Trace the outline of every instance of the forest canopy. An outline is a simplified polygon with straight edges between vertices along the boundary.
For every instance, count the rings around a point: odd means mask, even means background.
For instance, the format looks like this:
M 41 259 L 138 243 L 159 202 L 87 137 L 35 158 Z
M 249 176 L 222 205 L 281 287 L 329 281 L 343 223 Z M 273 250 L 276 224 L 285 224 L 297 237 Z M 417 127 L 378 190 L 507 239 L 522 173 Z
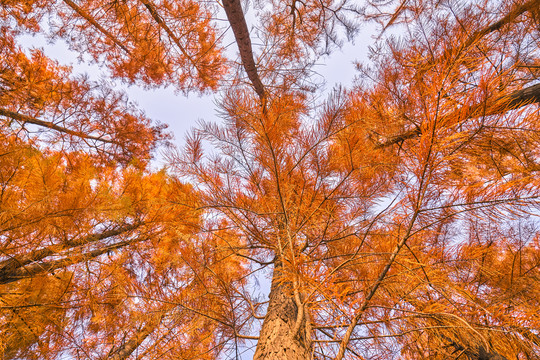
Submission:
M 0 15 L 0 359 L 322 359 L 408 359 L 523 360 L 540 359 L 540 237 L 539 232 L 540 172 L 540 0 L 390 0 L 386 1 L 322 0 L 1 0 Z M 220 115 L 218 122 L 200 122 L 180 149 L 172 147 L 168 127 L 149 117 L 116 83 L 147 88 L 173 87 L 180 97 L 190 93 L 212 95 Z M 358 54 L 353 85 L 326 91 L 315 67 L 348 43 L 366 37 L 374 38 L 368 53 Z M 102 81 L 95 81 L 20 41 L 24 35 L 39 35 L 65 44 L 83 60 L 103 69 Z M 168 163 L 161 170 L 152 165 L 158 151 L 164 152 Z

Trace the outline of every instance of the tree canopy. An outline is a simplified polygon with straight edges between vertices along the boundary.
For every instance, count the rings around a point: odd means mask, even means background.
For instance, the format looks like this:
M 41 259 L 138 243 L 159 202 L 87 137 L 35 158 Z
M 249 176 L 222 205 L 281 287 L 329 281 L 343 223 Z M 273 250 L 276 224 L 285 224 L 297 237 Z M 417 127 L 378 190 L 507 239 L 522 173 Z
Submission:
M 401 0 L 397 1 L 308 0 L 208 1 L 186 0 L 6 0 L 0 6 L 0 359 L 419 359 L 518 360 L 540 359 L 540 237 L 539 233 L 540 103 L 540 0 Z M 213 94 L 221 115 L 219 123 L 201 122 L 179 150 L 165 145 L 171 137 L 165 126 L 150 118 L 108 79 L 93 82 L 39 50 L 21 47 L 20 35 L 40 33 L 52 41 L 65 41 L 81 60 L 99 64 L 111 79 L 146 88 L 172 86 L 181 93 Z M 354 86 L 325 91 L 315 65 L 348 41 L 373 35 L 373 45 L 356 65 Z M 166 150 L 167 167 L 157 171 L 151 166 L 156 150 Z M 377 24 L 377 34 L 363 33 L 364 24 Z

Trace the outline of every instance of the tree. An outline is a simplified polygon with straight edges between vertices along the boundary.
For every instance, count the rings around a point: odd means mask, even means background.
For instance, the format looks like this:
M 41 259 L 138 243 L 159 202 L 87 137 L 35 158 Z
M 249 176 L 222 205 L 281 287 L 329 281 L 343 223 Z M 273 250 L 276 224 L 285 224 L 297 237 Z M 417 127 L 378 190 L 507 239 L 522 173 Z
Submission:
M 68 116 L 47 126 L 65 139 L 87 139 L 70 143 L 69 152 L 57 142 L 28 135 L 42 111 L 59 108 L 63 116 L 70 107 L 10 108 L 0 114 L 12 125 L 4 147 L 5 160 L 24 175 L 5 176 L 8 191 L 45 193 L 54 186 L 35 187 L 17 182 L 46 165 L 28 167 L 29 161 L 58 165 L 49 171 L 66 176 L 65 185 L 81 184 L 76 192 L 58 186 L 53 208 L 42 207 L 43 198 L 13 199 L 24 222 L 6 227 L 0 277 L 11 290 L 5 302 L 41 303 L 36 310 L 18 309 L 4 316 L 8 324 L 2 331 L 6 356 L 57 358 L 68 352 L 75 358 L 215 358 L 240 357 L 243 348 L 256 340 L 255 359 L 431 358 L 436 359 L 537 359 L 540 348 L 538 329 L 539 268 L 537 150 L 538 144 L 538 1 L 443 2 L 427 0 L 365 4 L 362 9 L 346 1 L 257 2 L 259 45 L 254 47 L 240 0 L 225 0 L 221 3 L 241 56 L 235 72 L 195 69 L 207 53 L 218 62 L 220 44 L 209 46 L 217 52 L 201 52 L 220 27 L 209 16 L 214 10 L 207 4 L 140 1 L 63 3 L 58 8 L 18 3 L 4 5 L 3 19 L 15 30 L 3 31 L 8 42 L 25 27 L 35 31 L 45 13 L 61 23 L 50 35 L 66 37 L 80 51 L 88 39 L 99 41 L 91 56 L 113 69 L 113 75 L 155 87 L 180 74 L 176 87 L 183 90 L 219 89 L 222 124 L 203 123 L 189 138 L 185 148 L 170 154 L 173 175 L 143 170 L 152 141 L 131 148 L 94 146 L 117 138 L 106 129 L 81 127 Z M 313 75 L 314 63 L 348 36 L 355 36 L 359 21 L 377 21 L 383 26 L 369 65 L 358 65 L 359 77 L 353 89 L 336 89 L 322 102 Z M 60 209 L 77 209 L 71 217 L 84 225 L 46 225 Z M 64 96 L 72 105 L 87 104 L 85 112 L 98 116 L 100 107 L 83 96 Z M 57 104 L 56 91 L 48 90 L 57 77 L 44 80 L 43 103 Z M 267 275 L 271 282 L 267 299 L 253 291 L 255 283 Z M 180 36 L 171 14 L 183 14 L 191 26 Z M 46 276 L 47 297 L 27 287 L 40 276 Z M 147 140 L 163 137 L 149 122 L 140 120 Z M 45 313 L 42 305 L 64 301 L 68 287 L 70 305 Z M 85 168 L 106 169 L 104 182 L 91 177 Z M 65 241 L 36 242 L 38 232 L 53 239 L 64 233 Z M 153 63 L 163 67 L 162 77 L 146 75 Z M 10 88 L 14 94 L 35 95 L 17 83 Z M 79 193 L 77 200 L 92 199 L 85 207 L 66 200 Z M 156 52 L 140 55 L 148 42 L 156 44 Z M 14 146 L 29 150 L 24 155 L 11 155 Z M 188 65 L 178 68 L 166 67 L 168 60 Z M 190 179 L 195 189 L 182 184 L 178 179 Z M 162 49 L 162 45 L 176 45 L 174 53 Z M 12 339 L 16 330 L 24 340 L 16 343 Z M 51 271 L 63 269 L 58 279 Z M 9 216 L 6 225 L 19 220 Z M 37 150 L 35 141 L 48 149 Z
M 2 3 L 2 28 L 11 34 L 29 30 L 33 32 L 44 31 L 53 39 L 60 38 L 66 40 L 72 49 L 109 68 L 113 76 L 131 83 L 146 85 L 172 85 L 181 90 L 196 89 L 200 91 L 216 88 L 219 75 L 225 68 L 225 63 L 215 39 L 215 27 L 210 23 L 211 11 L 210 5 L 193 1 L 170 2 L 134 1 L 67 1 L 15 0 Z M 44 30 L 43 21 L 46 17 L 50 22 Z
M 534 356 L 539 341 L 532 332 L 536 303 L 529 298 L 521 303 L 522 322 L 499 317 L 501 286 L 487 286 L 481 278 L 471 279 L 489 268 L 485 263 L 475 270 L 456 266 L 462 262 L 473 263 L 478 255 L 465 255 L 470 240 L 486 251 L 491 247 L 488 229 L 503 218 L 508 225 L 536 209 L 537 189 L 531 173 L 536 167 L 533 152 L 538 140 L 533 108 L 523 106 L 537 101 L 537 86 L 528 84 L 536 78 L 532 49 L 536 41 L 535 2 L 496 5 L 489 3 L 459 8 L 453 4 L 440 5 L 426 2 L 412 9 L 408 20 L 399 8 L 389 26 L 403 15 L 408 44 L 391 40 L 375 54 L 373 67 L 362 70 L 367 82 L 348 92 L 336 91 L 325 105 L 311 106 L 306 93 L 272 80 L 273 89 L 261 89 L 265 77 L 257 78 L 243 43 L 245 28 L 235 31 L 244 67 L 259 100 L 240 85 L 228 91 L 222 102 L 225 126 L 206 126 L 192 139 L 179 171 L 191 174 L 208 189 L 206 203 L 245 232 L 245 254 L 261 266 L 274 266 L 270 299 L 254 358 L 282 358 L 337 357 L 382 358 L 394 356 L 429 357 L 467 356 L 472 359 Z M 203 139 L 215 143 L 223 155 L 204 164 L 201 152 Z M 535 243 L 531 238 L 517 242 L 528 246 L 507 245 L 507 252 L 517 254 Z M 479 218 L 469 231 L 456 230 Z M 534 260 L 524 272 L 531 274 L 538 266 Z M 505 44 L 524 38 L 524 43 L 511 48 Z M 234 30 L 237 21 L 230 10 L 227 14 Z M 308 117 L 315 124 L 311 130 L 304 127 Z M 515 298 L 506 288 L 506 301 Z M 485 14 L 501 14 L 494 20 Z M 465 24 L 464 16 L 476 19 Z M 455 45 L 454 38 L 466 40 Z M 264 62 L 257 71 L 264 73 Z M 503 277 L 516 273 L 510 269 Z
M 205 247 L 217 247 L 216 239 L 200 233 L 200 213 L 192 187 L 163 171 L 150 171 L 147 166 L 155 149 L 169 137 L 164 126 L 149 119 L 121 93 L 105 81 L 94 83 L 81 76 L 72 76 L 69 68 L 49 59 L 39 50 L 25 51 L 18 46 L 16 36 L 27 27 L 37 32 L 43 13 L 62 18 L 61 7 L 51 7 L 48 2 L 38 3 L 2 3 L 2 23 L 0 80 L 1 162 L 0 239 L 0 353 L 2 359 L 25 358 L 43 359 L 64 357 L 125 359 L 136 353 L 155 356 L 212 358 L 211 347 L 222 348 L 218 338 L 210 335 L 219 325 L 190 311 L 197 309 L 217 309 L 224 306 L 219 288 L 205 279 L 205 273 L 227 261 L 226 252 L 208 255 Z M 149 70 L 158 66 L 147 59 L 132 74 L 130 81 L 165 82 L 164 77 L 147 78 Z M 242 266 L 229 266 L 219 272 L 222 276 L 243 271 Z M 87 36 L 96 36 L 95 29 L 84 27 L 80 30 Z M 211 85 L 199 76 L 199 85 L 188 85 L 202 89 Z M 108 46 L 107 39 L 92 39 L 94 45 Z M 174 78 L 174 83 L 181 89 L 185 80 Z M 201 57 L 201 70 L 209 64 Z M 97 60 L 103 53 L 91 52 Z M 166 71 L 169 80 L 174 70 Z M 65 2 L 82 11 L 77 4 Z M 58 31 L 51 36 L 67 35 Z M 213 295 L 201 298 L 209 290 Z M 175 291 L 161 289 L 174 286 Z M 81 21 L 71 17 L 65 21 Z M 96 22 L 99 32 L 104 28 Z M 172 67 L 174 59 L 167 58 Z

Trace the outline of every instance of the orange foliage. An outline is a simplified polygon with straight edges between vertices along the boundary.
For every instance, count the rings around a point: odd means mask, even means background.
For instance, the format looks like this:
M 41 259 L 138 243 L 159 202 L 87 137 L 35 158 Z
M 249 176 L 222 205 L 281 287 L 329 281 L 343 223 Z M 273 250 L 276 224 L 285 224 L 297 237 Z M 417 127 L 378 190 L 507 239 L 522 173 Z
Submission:
M 537 216 L 540 203 L 538 105 L 540 98 L 538 55 L 538 0 L 462 2 L 432 0 L 368 2 L 362 10 L 345 1 L 259 1 L 255 3 L 258 42 L 251 42 L 239 0 L 223 3 L 243 63 L 226 62 L 220 41 L 222 28 L 213 19 L 219 7 L 200 1 L 62 1 L 54 3 L 35 1 L 4 1 L 0 6 L 0 119 L 3 125 L 0 135 L 0 320 L 0 353 L 5 359 L 186 358 L 209 359 L 235 357 L 257 340 L 256 360 L 294 347 L 317 359 L 539 359 L 540 254 Z M 153 151 L 167 136 L 162 127 L 149 119 L 110 85 L 72 76 L 71 70 L 47 58 L 42 51 L 19 49 L 17 34 L 40 31 L 67 41 L 71 47 L 112 70 L 112 77 L 147 86 L 172 85 L 183 91 L 219 90 L 220 124 L 204 123 L 189 136 L 185 149 L 170 153 L 171 170 L 151 171 L 147 168 Z M 358 64 L 359 77 L 351 89 L 335 89 L 324 101 L 313 73 L 315 63 L 345 36 L 353 36 L 359 22 L 372 19 L 383 25 L 368 65 Z M 46 31 L 40 28 L 46 15 L 52 23 Z M 268 300 L 268 278 L 273 279 Z

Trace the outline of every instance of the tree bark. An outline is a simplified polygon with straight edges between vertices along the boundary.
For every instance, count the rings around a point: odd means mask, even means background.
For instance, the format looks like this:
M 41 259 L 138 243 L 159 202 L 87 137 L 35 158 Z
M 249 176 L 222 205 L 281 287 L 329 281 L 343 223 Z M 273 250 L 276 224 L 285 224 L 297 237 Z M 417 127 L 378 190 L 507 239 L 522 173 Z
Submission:
M 540 84 L 536 84 L 520 90 L 515 91 L 508 96 L 507 101 L 503 110 L 513 110 L 521 107 L 527 105 L 540 102 Z
M 254 59 L 250 37 L 249 33 L 241 5 L 240 0 L 223 0 L 223 5 L 225 12 L 234 34 L 244 68 L 257 94 L 262 101 L 264 101 L 265 95 L 264 87 L 258 74 L 256 65 Z
M 499 30 L 506 25 L 516 21 L 517 18 L 526 12 L 534 11 L 540 4 L 540 0 L 530 0 L 520 5 L 516 4 L 513 9 L 508 12 L 504 17 L 490 25 L 472 34 L 467 40 L 464 44 L 465 47 L 470 45 L 474 43 L 474 41 L 483 37 L 486 35 Z
M 494 351 L 490 351 L 485 349 L 485 347 L 481 345 L 474 349 L 464 347 L 459 344 L 453 342 L 449 345 L 455 349 L 454 353 L 460 353 L 467 357 L 468 360 L 508 360 L 507 358 L 501 355 Z
M 117 141 L 104 138 L 100 136 L 95 136 L 79 131 L 75 131 L 58 125 L 52 122 L 42 120 L 35 118 L 22 114 L 6 109 L 0 108 L 0 116 L 4 116 L 16 121 L 22 125 L 27 123 L 36 125 L 54 130 L 58 132 L 63 133 L 83 139 L 95 140 L 100 142 L 114 144 L 123 147 L 123 144 Z
M 45 247 L 22 255 L 10 257 L 9 259 L 0 262 L 0 279 L 6 278 L 6 274 L 13 273 L 19 269 L 24 267 L 34 262 L 38 262 L 50 256 L 56 255 L 63 251 L 93 243 L 128 232 L 137 228 L 140 224 L 134 225 L 127 225 L 119 227 L 115 229 L 107 230 L 100 233 L 96 233 L 80 238 L 72 239 L 62 243 Z
M 495 103 L 500 105 L 491 108 L 481 115 L 485 116 L 501 114 L 511 110 L 514 110 L 527 105 L 540 102 L 540 84 L 536 84 L 523 89 L 514 91 L 506 97 L 496 99 Z M 530 0 L 520 5 L 516 5 L 508 14 L 498 21 L 474 33 L 460 46 L 464 48 L 469 46 L 479 39 L 495 31 L 499 30 L 506 25 L 510 23 L 515 22 L 517 18 L 526 12 L 532 12 L 540 6 L 540 0 Z M 406 140 L 415 138 L 421 135 L 420 129 L 411 129 L 402 133 L 390 137 L 377 143 L 376 148 L 383 148 L 397 144 L 401 144 Z M 476 104 L 477 108 L 485 109 L 485 104 Z M 389 24 L 390 25 L 396 19 L 392 19 Z
M 309 318 L 306 311 L 303 311 L 304 316 L 301 316 L 299 327 L 297 327 L 298 311 L 299 309 L 293 295 L 293 286 L 290 281 L 284 280 L 284 276 L 281 275 L 281 265 L 276 263 L 274 271 L 269 299 L 268 310 L 263 323 L 254 357 L 254 360 L 308 360 L 312 358 L 311 335 Z M 296 328 L 298 328 L 297 334 L 294 334 Z
M 0 271 L 0 284 L 5 284 L 29 278 L 46 273 L 65 268 L 75 264 L 90 260 L 99 256 L 136 243 L 142 241 L 146 240 L 146 238 L 142 237 L 123 241 L 94 250 L 75 254 L 68 254 L 61 259 L 49 261 L 38 261 L 31 263 L 26 266 L 8 269 L 4 269 Z

